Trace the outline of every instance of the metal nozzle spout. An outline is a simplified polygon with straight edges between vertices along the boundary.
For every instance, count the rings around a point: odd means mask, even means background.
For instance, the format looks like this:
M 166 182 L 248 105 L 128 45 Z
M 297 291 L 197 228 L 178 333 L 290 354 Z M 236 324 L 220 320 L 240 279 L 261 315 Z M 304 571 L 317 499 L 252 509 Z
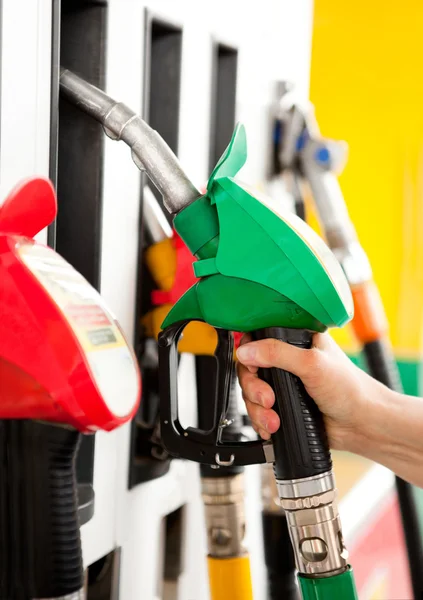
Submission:
M 138 168 L 145 171 L 162 195 L 165 206 L 170 213 L 177 213 L 202 195 L 192 183 L 182 169 L 177 158 L 161 136 L 126 105 L 115 101 L 102 91 L 68 70 L 62 68 L 60 76 L 60 89 L 63 96 L 81 110 L 90 115 L 103 125 L 106 135 L 115 140 L 123 140 L 132 149 L 132 157 Z

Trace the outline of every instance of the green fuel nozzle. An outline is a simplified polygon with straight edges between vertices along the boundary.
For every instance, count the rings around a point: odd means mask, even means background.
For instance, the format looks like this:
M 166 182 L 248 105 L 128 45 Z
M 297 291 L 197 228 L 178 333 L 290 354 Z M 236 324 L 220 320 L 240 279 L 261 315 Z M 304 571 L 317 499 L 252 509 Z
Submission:
M 190 320 L 204 320 L 218 330 L 251 332 L 253 339 L 274 338 L 304 348 L 311 348 L 313 334 L 334 326 L 341 326 L 352 318 L 353 304 L 349 287 L 339 263 L 320 238 L 302 221 L 294 215 L 283 212 L 234 177 L 247 160 L 245 129 L 239 124 L 228 147 L 211 175 L 205 194 L 178 213 L 173 221 L 176 230 L 198 260 L 193 266 L 199 281 L 187 291 L 167 315 L 159 338 L 162 388 L 161 427 L 164 442 L 170 453 L 215 466 L 273 461 L 281 504 L 286 513 L 297 568 L 301 579 L 324 580 L 324 594 L 317 595 L 316 587 L 300 583 L 306 598 L 339 598 L 334 591 L 341 585 L 346 600 L 356 599 L 354 582 L 342 536 L 330 453 L 322 415 L 298 378 L 282 369 L 263 369 L 258 373 L 275 391 L 275 410 L 280 414 L 281 428 L 272 438 L 273 452 L 263 452 L 263 460 L 258 460 L 249 443 L 229 446 L 222 441 L 221 428 L 227 405 L 217 406 L 215 426 L 211 432 L 180 426 L 177 408 L 176 373 L 170 368 L 178 337 Z M 221 378 L 220 394 L 229 387 L 223 376 L 227 364 L 217 356 Z
M 201 280 L 184 295 L 167 316 L 164 326 L 185 318 L 204 320 L 214 326 L 236 331 L 253 331 L 264 327 L 279 326 L 322 331 L 331 326 L 343 326 L 352 316 L 353 306 L 348 284 L 336 259 L 320 238 L 296 216 L 286 212 L 278 212 L 263 198 L 257 199 L 257 193 L 233 178 L 246 161 L 246 136 L 244 126 L 238 125 L 227 149 L 211 175 L 206 194 L 179 212 L 174 219 L 174 226 L 191 251 L 199 259 L 194 265 L 194 272 Z

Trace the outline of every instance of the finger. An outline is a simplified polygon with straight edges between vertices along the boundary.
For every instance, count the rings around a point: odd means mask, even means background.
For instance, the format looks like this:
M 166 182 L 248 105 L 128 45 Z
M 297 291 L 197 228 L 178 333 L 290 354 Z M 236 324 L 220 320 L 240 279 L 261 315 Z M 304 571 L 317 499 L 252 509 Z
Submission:
M 271 409 L 268 409 L 251 402 L 247 400 L 246 405 L 247 411 L 251 422 L 259 428 L 271 434 L 275 433 L 278 429 L 280 424 L 280 420 L 276 412 Z
M 239 384 L 242 390 L 244 396 L 251 396 L 251 400 L 253 401 L 254 391 L 254 387 L 256 382 L 260 381 L 258 377 L 257 373 L 251 373 L 248 368 L 238 362 L 237 367 L 237 373 Z
M 257 375 L 249 372 L 247 368 L 242 365 L 238 365 L 238 374 L 239 380 L 242 390 L 242 394 L 244 399 L 260 405 L 266 408 L 271 408 L 275 401 L 275 396 L 271 387 L 265 382 L 257 377 Z
M 256 433 L 264 440 L 269 440 L 271 436 L 269 433 L 264 430 L 259 428 L 255 425 L 252 423 L 251 422 L 251 426 Z
M 251 338 L 248 334 L 244 334 L 244 335 L 240 342 L 239 347 L 250 342 L 251 342 Z M 248 365 L 244 365 L 245 370 L 251 372 L 249 373 L 257 374 L 258 368 L 254 366 Z M 239 360 L 238 359 L 237 361 L 237 368 L 239 368 L 240 364 Z M 238 353 L 236 350 L 236 354 L 237 360 L 238 358 Z
M 240 380 L 243 399 L 259 405 L 268 409 L 274 405 L 275 397 L 273 390 L 267 383 L 261 380 L 254 375 L 246 371 L 245 375 Z
M 262 439 L 266 441 L 270 440 L 271 436 L 268 432 L 262 429 L 259 429 L 258 433 Z
M 274 367 L 283 369 L 296 375 L 301 378 L 305 376 L 309 373 L 311 368 L 315 368 L 317 359 L 320 352 L 316 347 L 310 350 L 302 349 L 275 339 L 266 339 L 245 344 L 237 350 L 237 357 L 240 362 L 251 371 L 258 368 L 269 368 Z
M 248 368 L 238 361 L 236 365 L 237 374 L 239 381 L 239 382 L 242 387 L 245 378 L 250 376 L 255 379 L 258 379 L 258 375 L 256 374 L 251 373 Z

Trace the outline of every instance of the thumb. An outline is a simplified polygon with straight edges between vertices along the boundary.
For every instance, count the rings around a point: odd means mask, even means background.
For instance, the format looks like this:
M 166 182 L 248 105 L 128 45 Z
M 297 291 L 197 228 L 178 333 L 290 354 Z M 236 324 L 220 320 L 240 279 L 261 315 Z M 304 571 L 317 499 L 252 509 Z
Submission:
M 284 342 L 274 339 L 267 339 L 258 341 L 250 342 L 239 347 L 237 351 L 237 357 L 239 361 L 247 367 L 262 368 L 267 368 L 274 367 L 286 370 L 301 378 L 307 375 L 310 370 L 315 367 L 315 362 L 317 358 L 316 351 L 312 349 L 308 350 L 299 348 Z

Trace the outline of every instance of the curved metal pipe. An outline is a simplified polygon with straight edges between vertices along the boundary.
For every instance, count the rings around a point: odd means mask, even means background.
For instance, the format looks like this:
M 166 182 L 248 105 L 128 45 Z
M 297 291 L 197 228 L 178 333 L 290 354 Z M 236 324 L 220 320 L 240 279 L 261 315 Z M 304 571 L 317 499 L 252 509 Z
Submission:
M 66 99 L 101 123 L 106 133 L 111 139 L 124 141 L 132 149 L 132 158 L 139 169 L 144 170 L 162 195 L 165 206 L 170 213 L 177 213 L 201 195 L 200 191 L 196 188 L 184 172 L 177 158 L 161 136 L 126 105 L 115 101 L 102 91 L 68 70 L 62 68 L 60 76 L 60 91 Z

